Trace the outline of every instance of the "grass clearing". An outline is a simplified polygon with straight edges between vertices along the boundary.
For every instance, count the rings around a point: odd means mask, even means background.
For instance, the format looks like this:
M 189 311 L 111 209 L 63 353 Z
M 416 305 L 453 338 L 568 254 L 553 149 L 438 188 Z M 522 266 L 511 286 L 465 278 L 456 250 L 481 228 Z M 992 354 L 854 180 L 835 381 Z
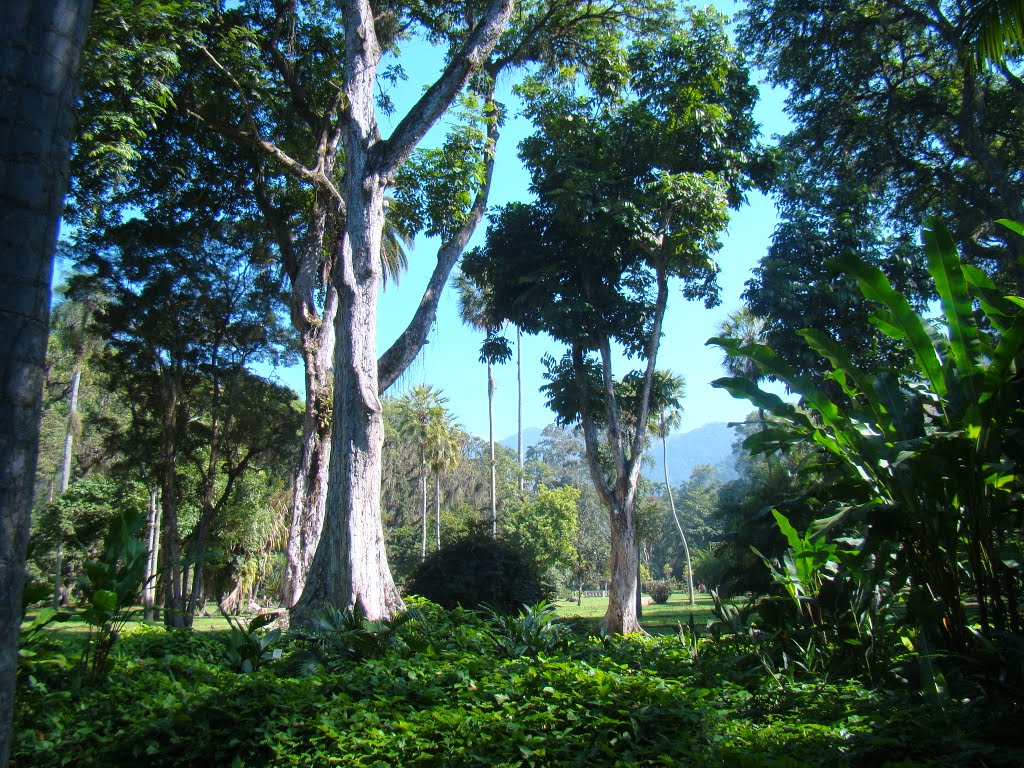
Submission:
M 695 605 L 690 605 L 684 591 L 673 594 L 667 603 L 659 605 L 653 603 L 643 606 L 640 622 L 642 627 L 651 634 L 660 635 L 677 632 L 679 625 L 687 626 L 692 615 L 694 625 L 702 629 L 714 616 L 714 603 L 709 594 L 695 594 Z M 581 603 L 577 604 L 575 600 L 562 600 L 557 603 L 557 613 L 559 617 L 592 620 L 596 623 L 604 616 L 608 605 L 608 597 L 584 597 Z

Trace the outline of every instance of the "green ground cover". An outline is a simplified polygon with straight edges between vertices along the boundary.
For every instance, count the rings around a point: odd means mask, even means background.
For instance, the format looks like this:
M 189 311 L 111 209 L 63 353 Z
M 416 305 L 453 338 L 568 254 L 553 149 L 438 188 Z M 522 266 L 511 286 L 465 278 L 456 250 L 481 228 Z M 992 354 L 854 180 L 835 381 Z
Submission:
M 68 664 L 46 663 L 44 653 L 19 676 L 13 765 L 27 766 L 445 766 L 1016 766 L 1024 764 L 1024 717 L 1011 696 L 931 699 L 914 686 L 889 679 L 875 683 L 801 675 L 798 668 L 772 675 L 738 639 L 690 641 L 669 633 L 661 637 L 604 638 L 568 630 L 580 623 L 555 622 L 544 610 L 516 618 L 489 617 L 420 603 L 406 621 L 385 627 L 338 615 L 326 617 L 320 632 L 274 634 L 270 627 L 252 632 L 173 632 L 137 625 L 125 629 L 103 678 L 83 679 Z

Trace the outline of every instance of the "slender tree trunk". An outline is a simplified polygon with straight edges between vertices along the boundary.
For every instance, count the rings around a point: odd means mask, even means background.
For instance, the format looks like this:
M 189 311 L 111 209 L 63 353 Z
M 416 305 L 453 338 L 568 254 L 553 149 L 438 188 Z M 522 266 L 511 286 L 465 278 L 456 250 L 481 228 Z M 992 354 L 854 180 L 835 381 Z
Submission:
M 335 347 L 335 322 L 337 311 L 337 292 L 331 285 L 327 291 L 321 322 L 306 324 L 302 334 L 302 346 L 305 369 L 306 404 L 301 452 L 294 478 L 294 495 L 286 558 L 283 601 L 286 607 L 294 606 L 301 594 L 320 537 L 326 503 L 331 440 L 332 366 Z
M 8 763 L 22 595 L 36 467 L 50 304 L 50 287 L 58 228 L 66 188 L 69 148 L 73 125 L 77 77 L 91 3 L 87 0 L 6 0 L 0 4 L 0 196 L 0 366 L 0 767 Z
M 441 493 L 440 472 L 435 472 L 435 512 L 436 534 L 436 540 L 437 550 L 441 549 Z
M 522 372 L 522 335 L 521 330 L 517 325 L 516 330 L 517 354 L 517 399 L 518 421 L 517 448 L 517 455 L 519 466 L 518 488 L 520 493 L 524 492 L 525 485 L 524 462 L 523 423 L 523 392 L 522 387 L 523 383 Z
M 425 451 L 425 439 L 421 437 L 420 444 L 420 474 L 421 496 L 421 525 L 422 529 L 421 546 L 421 562 L 425 560 L 426 554 L 427 530 L 427 481 Z
M 62 465 L 60 488 L 61 495 L 67 491 L 70 483 L 71 469 L 73 454 L 74 436 L 77 420 L 77 408 L 81 375 L 81 367 L 80 363 L 75 366 L 71 387 L 69 411 Z M 63 590 L 63 540 L 59 532 L 55 558 L 54 581 L 54 592 L 53 605 L 55 610 L 59 610 L 62 604 Z
M 176 458 L 177 408 L 177 385 L 167 377 L 166 381 L 164 425 L 164 453 L 160 488 L 162 508 L 160 536 L 163 544 L 160 550 L 160 560 L 164 596 L 164 623 L 169 628 L 180 628 L 186 626 L 184 600 L 186 575 L 181 563 L 181 544 L 177 513 Z M 173 377 L 173 373 L 164 373 L 169 377 Z
M 156 583 L 158 558 L 160 538 L 160 525 L 161 509 L 159 489 L 151 489 L 150 494 L 150 504 L 147 537 L 147 556 L 143 596 L 144 618 L 149 623 L 156 619 L 155 611 L 156 605 Z
M 683 543 L 686 562 L 689 605 L 693 606 L 695 603 L 693 581 L 693 575 L 691 558 L 686 537 L 675 507 L 673 492 L 670 482 L 667 461 L 667 438 L 663 427 L 661 433 L 661 439 L 663 450 L 663 461 L 665 482 L 669 498 L 672 516 Z
M 497 537 L 496 492 L 496 467 L 493 406 L 495 387 L 492 364 L 488 360 L 487 365 L 488 393 L 489 439 L 490 481 L 490 500 L 492 523 L 492 536 Z

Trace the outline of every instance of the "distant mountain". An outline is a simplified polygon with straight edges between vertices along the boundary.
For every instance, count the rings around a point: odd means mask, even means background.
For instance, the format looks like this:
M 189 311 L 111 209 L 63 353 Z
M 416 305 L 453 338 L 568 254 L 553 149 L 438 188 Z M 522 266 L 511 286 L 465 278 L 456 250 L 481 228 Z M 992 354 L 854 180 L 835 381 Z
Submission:
M 524 452 L 535 444 L 540 440 L 543 430 L 542 428 L 534 427 L 525 427 L 523 431 Z M 516 452 L 518 444 L 518 434 L 514 434 L 498 441 L 499 444 Z
M 727 480 L 737 476 L 732 461 L 732 445 L 736 438 L 736 433 L 723 422 L 712 422 L 685 433 L 672 434 L 668 437 L 667 446 L 670 482 L 675 486 L 689 478 L 694 468 L 700 464 L 709 464 L 715 467 L 720 479 Z M 644 476 L 656 482 L 664 482 L 661 442 L 655 438 L 648 452 L 649 461 L 643 468 Z M 524 451 L 538 442 L 542 433 L 542 428 L 530 427 L 524 429 Z M 516 451 L 518 437 L 514 434 L 499 441 L 501 445 Z
M 700 464 L 708 464 L 714 466 L 720 479 L 727 480 L 735 478 L 736 474 L 732 459 L 732 446 L 737 437 L 736 433 L 724 422 L 712 422 L 690 431 L 670 435 L 667 440 L 669 478 L 673 487 L 690 478 L 693 469 Z M 664 482 L 664 472 L 660 440 L 654 440 L 647 454 L 652 461 L 644 466 L 643 475 L 656 482 Z

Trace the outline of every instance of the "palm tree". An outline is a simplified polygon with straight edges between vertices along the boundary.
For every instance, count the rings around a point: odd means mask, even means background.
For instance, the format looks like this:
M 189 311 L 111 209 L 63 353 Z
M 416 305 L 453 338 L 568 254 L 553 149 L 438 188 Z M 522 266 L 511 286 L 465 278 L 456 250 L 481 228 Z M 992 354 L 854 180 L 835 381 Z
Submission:
M 719 336 L 739 341 L 742 346 L 765 343 L 766 323 L 764 319 L 754 314 L 747 305 L 742 307 L 728 314 L 726 318 L 719 326 Z M 726 351 L 723 361 L 724 368 L 730 376 L 746 379 L 755 385 L 766 377 L 765 375 L 750 358 L 731 355 Z M 765 421 L 763 408 L 758 408 L 759 419 L 763 427 Z
M 492 535 L 497 536 L 496 495 L 496 472 L 493 405 L 495 387 L 492 367 L 494 362 L 506 362 L 512 355 L 505 338 L 496 334 L 502 325 L 495 318 L 489 304 L 487 290 L 460 270 L 455 279 L 455 286 L 458 292 L 459 314 L 464 323 L 473 328 L 485 332 L 486 336 L 481 348 L 480 361 L 487 365 L 490 464 L 490 499 L 492 523 Z
M 432 441 L 439 431 L 437 424 L 445 421 L 447 399 L 439 391 L 428 385 L 418 385 L 396 401 L 397 431 L 405 438 L 415 440 L 419 448 L 420 468 L 422 544 L 421 542 L 421 561 L 426 558 L 427 524 L 427 491 L 428 457 L 432 452 Z
M 442 408 L 431 422 L 430 427 L 431 437 L 429 442 L 430 464 L 435 480 L 435 501 L 436 545 L 439 550 L 441 546 L 441 476 L 443 472 L 454 470 L 459 464 L 462 454 L 462 431 L 449 410 Z
M 989 62 L 998 66 L 1004 66 L 1008 56 L 1020 53 L 1024 46 L 1024 0 L 975 0 L 966 4 L 967 10 L 964 33 L 965 49 L 974 53 L 976 61 L 967 60 L 968 66 L 978 63 Z
M 385 197 L 385 214 L 384 225 L 382 233 L 380 261 L 382 269 L 382 282 L 385 287 L 390 280 L 397 285 L 403 272 L 407 271 L 409 266 L 408 251 L 412 246 L 414 239 L 406 223 L 399 220 L 392 212 L 392 206 L 390 198 Z

